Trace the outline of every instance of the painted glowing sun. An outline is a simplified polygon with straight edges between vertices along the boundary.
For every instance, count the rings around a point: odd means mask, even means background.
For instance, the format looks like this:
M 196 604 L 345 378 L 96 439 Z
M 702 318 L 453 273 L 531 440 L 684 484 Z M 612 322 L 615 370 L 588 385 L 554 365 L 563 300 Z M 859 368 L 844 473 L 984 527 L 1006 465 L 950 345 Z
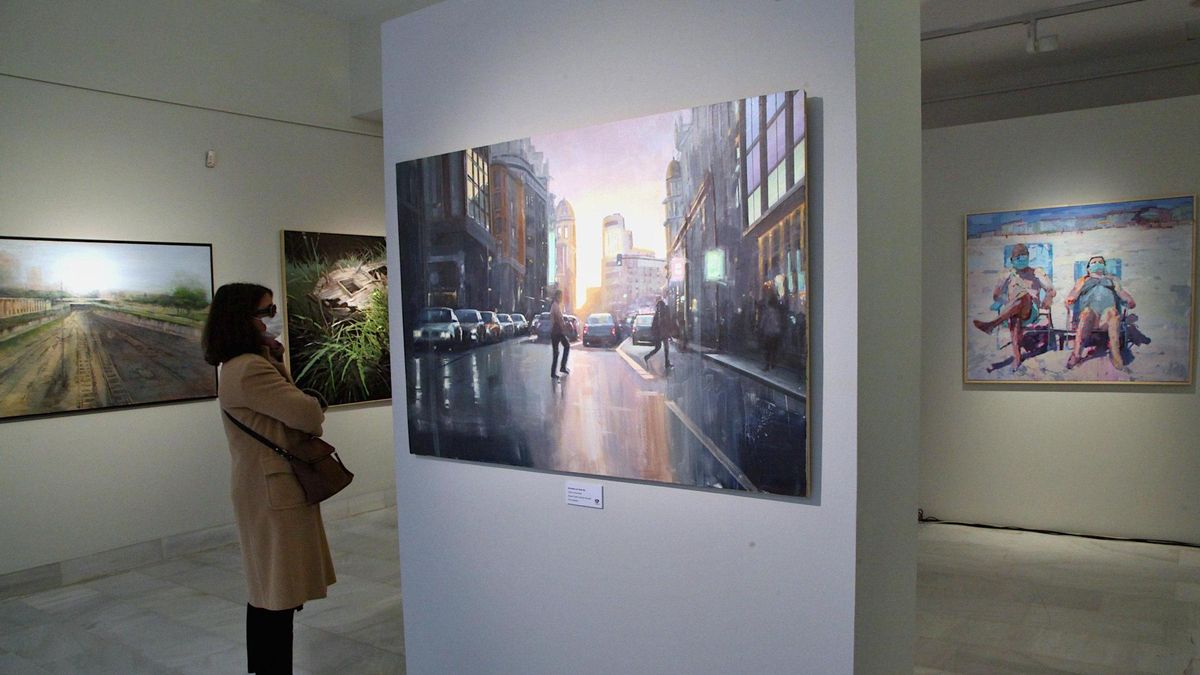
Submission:
M 105 256 L 91 254 L 71 256 L 62 262 L 59 269 L 63 290 L 74 295 L 82 295 L 94 292 L 111 290 L 117 285 L 118 275 L 117 266 Z

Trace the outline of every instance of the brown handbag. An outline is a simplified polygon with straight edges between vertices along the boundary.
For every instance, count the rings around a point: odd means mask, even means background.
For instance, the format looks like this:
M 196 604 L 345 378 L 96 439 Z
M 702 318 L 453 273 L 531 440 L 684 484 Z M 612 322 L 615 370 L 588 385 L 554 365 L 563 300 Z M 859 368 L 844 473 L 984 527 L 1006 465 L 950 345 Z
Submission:
M 309 437 L 289 449 L 283 449 L 235 418 L 227 411 L 222 412 L 238 427 L 261 443 L 289 461 L 306 497 L 306 502 L 310 505 L 317 504 L 339 492 L 351 483 L 354 474 L 348 470 L 337 455 L 335 447 L 315 436 Z

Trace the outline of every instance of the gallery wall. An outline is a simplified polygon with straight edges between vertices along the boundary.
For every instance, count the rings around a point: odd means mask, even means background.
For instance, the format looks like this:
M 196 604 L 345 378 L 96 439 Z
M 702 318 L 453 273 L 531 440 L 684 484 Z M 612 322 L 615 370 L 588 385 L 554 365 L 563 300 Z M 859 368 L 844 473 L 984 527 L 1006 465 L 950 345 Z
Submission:
M 1193 96 L 925 131 L 923 135 L 924 230 L 921 503 L 927 514 L 945 519 L 1103 535 L 1168 539 L 1200 544 L 1200 521 L 1196 497 L 1200 492 L 1200 399 L 1194 386 L 969 386 L 962 384 L 962 222 L 966 213 L 1200 192 L 1200 97 Z
M 383 148 L 378 129 L 355 133 L 277 121 L 285 120 L 355 129 L 337 82 L 348 59 L 344 49 L 323 41 L 341 35 L 327 18 L 286 15 L 271 3 L 8 2 L 0 13 L 0 124 L 0 235 L 213 243 L 215 282 L 250 281 L 280 288 L 280 229 L 383 234 L 379 169 Z M 0 574 L 138 544 L 115 554 L 115 565 L 153 550 L 142 543 L 233 522 L 229 496 L 229 456 L 215 400 L 0 423 Z M 341 500 L 362 500 L 392 493 L 390 405 L 331 410 L 325 431 L 357 476 Z M 195 32 L 223 35 L 222 51 L 238 58 L 214 64 L 212 50 L 195 48 Z M 208 149 L 217 151 L 218 167 L 206 170 L 203 160 Z M 187 105 L 147 100 L 133 96 L 169 97 Z M 72 86 L 38 81 L 62 77 Z M 246 115 L 194 107 L 206 104 Z
M 569 11 L 553 0 L 449 0 L 383 25 L 386 198 L 389 242 L 396 244 L 395 162 L 510 139 L 798 87 L 810 96 L 813 248 L 820 309 L 813 314 L 814 466 L 816 486 L 812 500 L 776 500 L 611 480 L 588 480 L 605 485 L 605 509 L 598 511 L 564 505 L 565 476 L 409 455 L 405 407 L 395 407 L 397 486 L 409 672 L 559 672 L 569 667 L 627 672 L 851 672 L 911 671 L 913 560 L 903 542 L 890 559 L 892 576 L 867 565 L 865 575 L 875 598 L 856 597 L 856 536 L 861 499 L 870 514 L 907 511 L 915 501 L 915 477 L 904 471 L 884 492 L 864 498 L 859 492 L 860 457 L 874 461 L 896 445 L 916 463 L 917 427 L 901 419 L 886 441 L 874 432 L 867 446 L 860 445 L 859 350 L 883 348 L 883 338 L 859 332 L 859 252 L 888 242 L 860 235 L 862 224 L 887 222 L 883 199 L 859 200 L 859 191 L 898 167 L 908 167 L 913 181 L 894 191 L 898 230 L 919 239 L 916 179 L 919 125 L 914 96 L 895 127 L 883 123 L 884 96 L 856 96 L 856 86 L 879 86 L 886 70 L 886 49 L 865 56 L 873 71 L 857 79 L 855 40 L 884 43 L 910 31 L 914 46 L 891 63 L 916 92 L 916 3 L 903 3 L 895 15 L 877 5 L 855 33 L 855 4 L 829 0 L 787 3 L 618 1 L 573 4 Z M 856 109 L 861 102 L 888 129 L 906 138 L 876 147 L 857 146 Z M 882 381 L 877 413 L 916 419 L 916 402 L 898 391 L 908 380 Z M 895 164 L 874 163 L 866 180 L 857 157 L 889 149 L 897 152 Z M 911 531 L 875 527 L 885 540 L 911 538 Z M 898 256 L 915 264 L 916 246 L 901 246 Z M 897 329 L 916 343 L 916 320 Z M 405 385 L 398 369 L 394 387 Z
M 351 75 L 350 24 L 273 0 L 208 0 L 201 2 L 182 0 L 8 0 L 0 5 L 0 71 L 7 74 L 233 112 L 378 134 L 378 123 L 351 118 L 350 103 L 355 86 Z

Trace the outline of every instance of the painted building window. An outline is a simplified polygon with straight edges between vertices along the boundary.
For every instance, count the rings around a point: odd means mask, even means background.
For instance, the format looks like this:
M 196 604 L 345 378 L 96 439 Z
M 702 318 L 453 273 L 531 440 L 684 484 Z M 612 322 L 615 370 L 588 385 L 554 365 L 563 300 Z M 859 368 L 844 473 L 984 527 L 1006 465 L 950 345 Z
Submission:
M 746 99 L 745 111 L 746 109 L 746 136 L 748 143 L 758 138 L 760 126 L 760 101 L 759 97 Z
M 782 106 L 782 100 L 786 98 L 786 94 L 773 94 L 767 97 L 767 110 L 769 115 L 774 115 L 769 119 L 766 133 L 767 163 L 767 208 L 771 207 L 781 198 L 788 188 L 786 160 L 789 148 L 788 129 L 786 123 L 786 111 Z
M 489 223 L 488 162 L 486 154 L 475 150 L 467 149 L 465 153 L 465 159 L 467 179 L 467 215 L 483 227 L 487 228 Z

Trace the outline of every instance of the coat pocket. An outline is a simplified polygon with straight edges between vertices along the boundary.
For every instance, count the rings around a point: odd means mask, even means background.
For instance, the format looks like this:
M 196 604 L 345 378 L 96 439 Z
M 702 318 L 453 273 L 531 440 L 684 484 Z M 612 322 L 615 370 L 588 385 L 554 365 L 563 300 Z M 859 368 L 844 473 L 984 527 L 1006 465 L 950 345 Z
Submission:
M 307 505 L 306 496 L 296 476 L 287 462 L 282 460 L 278 462 L 263 462 L 264 475 L 266 486 L 268 503 L 271 508 L 277 510 L 294 508 Z

